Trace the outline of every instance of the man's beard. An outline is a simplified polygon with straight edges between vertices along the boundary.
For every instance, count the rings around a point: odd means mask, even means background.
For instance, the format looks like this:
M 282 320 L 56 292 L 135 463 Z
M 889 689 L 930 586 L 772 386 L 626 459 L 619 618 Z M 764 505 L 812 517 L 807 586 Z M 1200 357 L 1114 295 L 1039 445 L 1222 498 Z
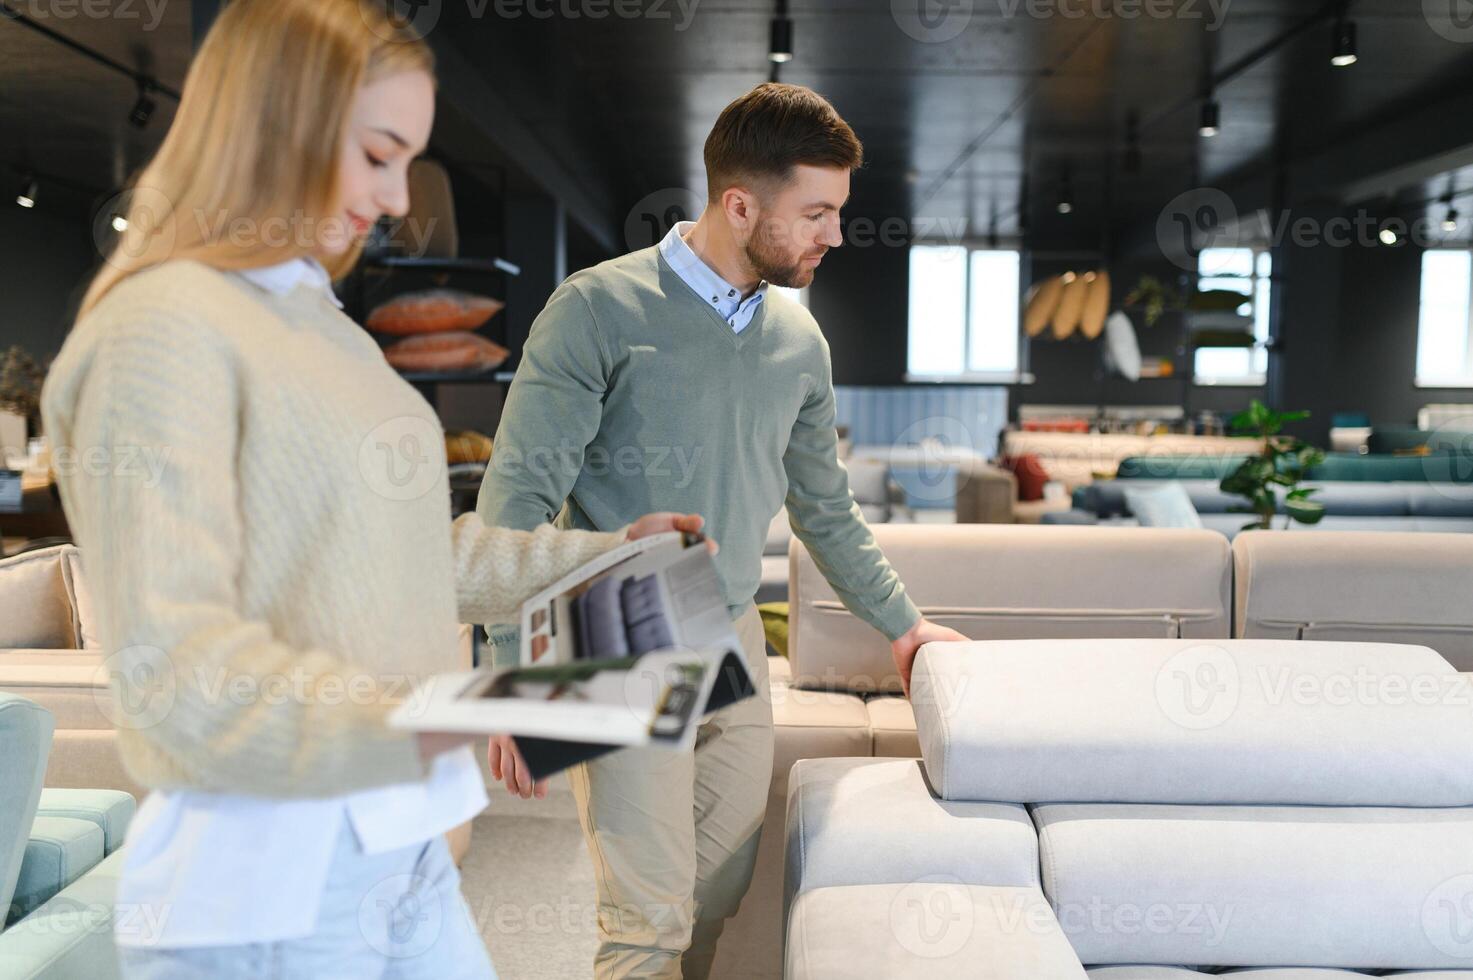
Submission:
M 760 230 L 744 245 L 744 253 L 749 264 L 759 277 L 770 284 L 791 288 L 804 288 L 812 282 L 816 269 L 803 266 L 803 259 L 812 256 L 800 256 L 796 261 L 780 246 L 770 243 Z

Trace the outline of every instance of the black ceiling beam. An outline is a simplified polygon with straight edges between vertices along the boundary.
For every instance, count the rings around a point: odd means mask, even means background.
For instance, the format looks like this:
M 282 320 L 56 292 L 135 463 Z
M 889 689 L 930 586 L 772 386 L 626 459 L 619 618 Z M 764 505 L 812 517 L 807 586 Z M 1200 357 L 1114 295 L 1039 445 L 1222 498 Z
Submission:
M 176 90 L 161 84 L 150 76 L 113 59 L 42 24 L 23 13 L 6 0 L 0 0 L 0 19 L 9 20 L 28 28 L 69 49 L 103 66 L 132 79 L 141 87 L 170 97 L 178 101 L 180 96 Z

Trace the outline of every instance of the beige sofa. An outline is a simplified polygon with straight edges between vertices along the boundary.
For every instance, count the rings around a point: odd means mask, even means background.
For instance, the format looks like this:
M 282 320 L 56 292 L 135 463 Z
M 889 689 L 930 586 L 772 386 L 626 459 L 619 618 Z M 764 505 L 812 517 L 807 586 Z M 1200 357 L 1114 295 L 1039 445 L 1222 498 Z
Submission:
M 1430 646 L 1461 672 L 1473 672 L 1473 537 L 1463 533 L 1372 531 L 1325 531 L 1310 535 L 1286 535 L 1276 531 L 1255 530 L 1238 533 L 1232 545 L 1235 570 L 1235 637 L 1406 643 Z
M 928 617 L 978 639 L 1112 636 L 1228 638 L 1231 606 L 1231 558 L 1226 539 L 1212 531 L 1143 528 L 1123 535 L 1118 529 L 1060 526 L 887 524 L 873 527 L 876 539 L 905 582 L 912 598 Z M 789 772 L 796 760 L 845 756 L 919 756 L 912 705 L 902 697 L 887 641 L 844 609 L 802 545 L 794 541 L 790 551 L 790 657 L 770 659 L 777 746 L 766 823 L 752 886 L 737 916 L 729 922 L 719 948 L 714 975 L 724 978 L 778 978 L 781 974 L 783 828 Z
M 103 650 L 97 638 L 95 617 L 81 571 L 80 551 L 73 545 L 62 545 L 0 560 L 0 689 L 25 696 L 53 712 L 56 727 L 43 784 L 49 788 L 120 789 L 141 800 L 146 791 L 127 776 L 118 755 L 114 728 L 104 709 L 111 697 Z M 446 834 L 458 863 L 470 844 L 469 822 Z M 460 636 L 463 662 L 469 666 L 472 654 L 472 627 L 462 626 Z

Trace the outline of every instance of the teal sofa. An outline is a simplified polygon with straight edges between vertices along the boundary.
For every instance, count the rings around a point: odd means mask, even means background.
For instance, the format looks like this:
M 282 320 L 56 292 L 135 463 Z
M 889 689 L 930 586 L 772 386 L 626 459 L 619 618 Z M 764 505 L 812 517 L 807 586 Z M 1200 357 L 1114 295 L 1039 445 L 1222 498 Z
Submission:
M 0 936 L 0 976 L 10 980 L 38 978 L 82 978 L 100 980 L 118 976 L 113 938 L 114 898 L 122 858 L 121 845 L 136 806 L 132 795 L 116 790 L 44 789 L 42 784 L 54 729 L 52 713 L 29 699 L 0 691 L 0 908 L 5 912 Z

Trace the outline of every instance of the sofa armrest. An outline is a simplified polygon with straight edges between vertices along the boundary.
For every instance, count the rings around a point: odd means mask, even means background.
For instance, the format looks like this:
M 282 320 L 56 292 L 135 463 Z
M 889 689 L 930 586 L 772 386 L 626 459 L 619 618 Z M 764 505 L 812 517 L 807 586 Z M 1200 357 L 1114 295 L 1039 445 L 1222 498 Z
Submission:
M 123 854 L 119 852 L 108 857 L 81 878 L 0 935 L 0 976 L 21 980 L 85 977 L 89 980 L 111 980 L 119 975 L 113 932 L 117 881 L 122 869 Z M 152 920 L 147 909 L 134 909 L 127 913 L 133 921 L 118 924 L 141 930 L 158 927 L 155 909 Z
M 1013 523 L 1013 511 L 1018 493 L 1016 477 L 1012 472 L 990 464 L 976 463 L 958 468 L 956 480 L 956 523 Z

